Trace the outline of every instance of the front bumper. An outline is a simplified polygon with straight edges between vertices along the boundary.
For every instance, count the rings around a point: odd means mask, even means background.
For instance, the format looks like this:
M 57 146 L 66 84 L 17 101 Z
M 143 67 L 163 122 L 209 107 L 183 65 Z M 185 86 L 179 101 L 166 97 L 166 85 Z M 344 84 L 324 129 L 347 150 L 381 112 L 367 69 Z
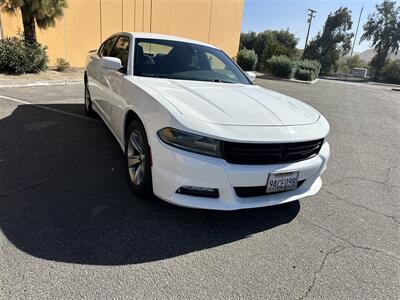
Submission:
M 231 210 L 260 207 L 281 204 L 297 200 L 304 197 L 311 196 L 317 193 L 321 187 L 322 183 L 320 176 L 324 172 L 330 153 L 329 143 L 325 142 L 317 156 L 306 160 L 291 163 L 268 165 L 239 165 L 229 164 L 225 160 L 183 151 L 169 146 L 156 139 L 152 147 L 153 164 L 152 171 L 154 194 L 165 201 L 182 206 L 195 208 L 219 210 Z M 268 174 L 274 172 L 290 172 L 299 171 L 298 181 L 305 180 L 297 189 L 280 193 L 245 198 L 237 197 L 234 187 L 249 187 L 266 186 Z M 183 186 L 195 186 L 219 189 L 219 198 L 210 198 L 191 196 L 176 193 L 177 189 Z

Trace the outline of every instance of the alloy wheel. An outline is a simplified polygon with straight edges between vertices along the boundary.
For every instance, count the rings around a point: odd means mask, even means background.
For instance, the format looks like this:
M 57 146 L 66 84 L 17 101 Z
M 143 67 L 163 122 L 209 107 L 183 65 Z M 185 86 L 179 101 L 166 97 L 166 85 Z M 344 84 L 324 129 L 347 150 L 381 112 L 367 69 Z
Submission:
M 130 135 L 128 143 L 127 152 L 127 160 L 129 175 L 132 182 L 135 186 L 139 186 L 142 182 L 145 174 L 146 160 L 144 141 L 142 136 L 139 130 L 133 130 Z

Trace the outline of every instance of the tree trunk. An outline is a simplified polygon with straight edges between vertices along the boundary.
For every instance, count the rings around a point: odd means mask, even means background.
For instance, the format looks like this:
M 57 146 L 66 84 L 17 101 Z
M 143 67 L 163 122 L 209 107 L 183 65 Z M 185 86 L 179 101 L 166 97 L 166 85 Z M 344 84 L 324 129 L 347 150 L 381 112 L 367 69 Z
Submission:
M 384 49 L 382 50 L 376 54 L 374 65 L 375 69 L 374 79 L 376 80 L 380 80 L 383 68 L 384 68 L 386 59 L 388 55 L 388 50 Z
M 22 22 L 23 20 L 24 35 L 25 41 L 29 43 L 34 43 L 37 41 L 36 36 L 35 20 L 34 18 L 24 6 L 21 7 Z

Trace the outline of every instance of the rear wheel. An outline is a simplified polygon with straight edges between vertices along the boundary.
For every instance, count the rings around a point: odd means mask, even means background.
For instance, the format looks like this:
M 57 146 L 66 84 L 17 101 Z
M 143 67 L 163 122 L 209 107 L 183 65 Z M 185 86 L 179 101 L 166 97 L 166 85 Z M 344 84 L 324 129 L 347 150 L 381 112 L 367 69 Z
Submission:
M 92 107 L 92 103 L 90 93 L 87 82 L 87 80 L 85 80 L 84 85 L 84 97 L 85 111 L 88 116 L 94 117 L 95 115 L 95 113 Z
M 150 195 L 152 191 L 151 160 L 150 155 L 150 149 L 144 128 L 140 121 L 134 120 L 129 126 L 126 134 L 125 149 L 125 158 L 128 181 L 130 187 L 136 195 L 141 196 Z

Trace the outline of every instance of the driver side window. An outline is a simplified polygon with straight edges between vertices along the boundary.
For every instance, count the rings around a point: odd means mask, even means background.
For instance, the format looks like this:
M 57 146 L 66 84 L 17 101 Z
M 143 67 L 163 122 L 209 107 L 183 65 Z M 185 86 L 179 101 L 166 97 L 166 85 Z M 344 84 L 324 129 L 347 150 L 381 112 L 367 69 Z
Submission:
M 110 52 L 109 56 L 119 58 L 124 68 L 128 68 L 128 62 L 129 52 L 130 42 L 129 38 L 125 36 L 121 36 L 116 43 L 112 49 L 111 54 Z
M 115 43 L 117 39 L 117 37 L 113 37 L 105 41 L 101 47 L 98 53 L 99 56 L 101 57 L 106 56 L 110 56 L 111 50 L 112 50 Z

